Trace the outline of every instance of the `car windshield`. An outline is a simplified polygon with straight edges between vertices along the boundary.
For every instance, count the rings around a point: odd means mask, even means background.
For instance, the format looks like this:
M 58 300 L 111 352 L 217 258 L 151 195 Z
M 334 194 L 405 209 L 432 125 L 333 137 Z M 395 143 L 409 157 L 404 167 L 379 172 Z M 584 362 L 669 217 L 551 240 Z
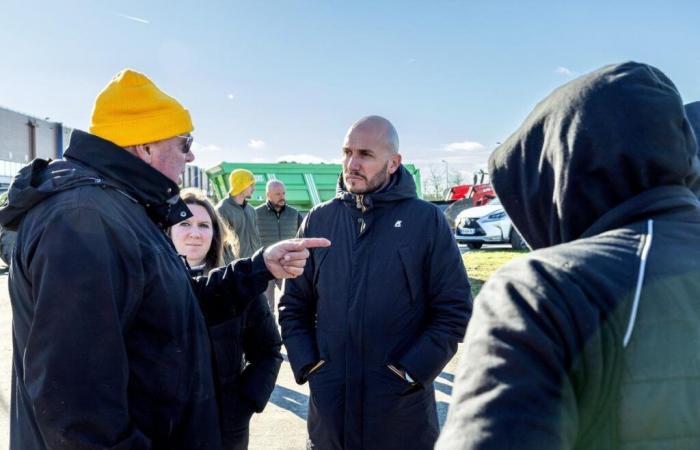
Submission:
M 494 198 L 487 204 L 497 206 L 501 205 L 501 203 L 499 199 L 498 198 Z

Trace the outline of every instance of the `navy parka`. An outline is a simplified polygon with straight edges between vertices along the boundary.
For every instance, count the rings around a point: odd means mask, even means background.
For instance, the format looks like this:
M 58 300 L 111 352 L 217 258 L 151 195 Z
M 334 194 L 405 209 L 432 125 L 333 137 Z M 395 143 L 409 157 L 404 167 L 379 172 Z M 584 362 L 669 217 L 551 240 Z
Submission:
M 322 359 L 327 362 L 308 377 L 311 392 L 308 425 L 311 445 L 324 449 L 431 449 L 438 435 L 438 422 L 432 382 L 453 355 L 465 331 L 471 308 L 469 282 L 457 247 L 442 213 L 433 205 L 418 199 L 412 176 L 401 166 L 385 189 L 366 195 L 355 195 L 346 191 L 341 178 L 336 198 L 317 207 L 305 218 L 299 235 L 329 238 L 333 243 L 331 247 L 313 250 L 302 277 L 286 281 L 285 291 L 280 303 L 280 319 L 284 341 L 297 382 L 303 383 L 310 366 Z M 419 385 L 413 386 L 390 370 L 387 363 L 405 369 Z

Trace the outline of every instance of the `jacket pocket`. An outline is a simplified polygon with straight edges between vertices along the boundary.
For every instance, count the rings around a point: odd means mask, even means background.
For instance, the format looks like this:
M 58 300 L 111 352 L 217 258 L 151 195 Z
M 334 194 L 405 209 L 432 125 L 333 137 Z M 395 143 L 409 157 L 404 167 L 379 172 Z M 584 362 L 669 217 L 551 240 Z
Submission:
M 316 377 L 316 375 L 321 374 L 326 370 L 328 366 L 331 361 L 329 354 L 328 346 L 324 335 L 317 331 L 317 349 L 318 347 L 319 360 L 314 363 L 315 364 L 312 368 L 313 370 L 306 374 L 307 379 L 311 383 L 311 379 Z M 318 365 L 322 360 L 323 362 L 322 364 Z
M 399 370 L 392 364 L 390 363 L 385 365 L 385 368 L 389 371 L 393 378 L 398 384 L 400 390 L 398 392 L 400 396 L 404 396 L 409 395 L 416 392 L 420 390 L 421 388 L 420 384 L 416 383 L 412 383 L 405 379 L 397 370 Z

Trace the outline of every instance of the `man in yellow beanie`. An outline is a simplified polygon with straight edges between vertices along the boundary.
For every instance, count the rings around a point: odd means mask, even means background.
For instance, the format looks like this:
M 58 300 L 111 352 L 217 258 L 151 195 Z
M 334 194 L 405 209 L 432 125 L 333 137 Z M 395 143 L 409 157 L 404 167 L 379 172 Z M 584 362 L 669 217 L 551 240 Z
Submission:
M 255 178 L 253 173 L 245 169 L 234 169 L 229 177 L 230 188 L 228 197 L 219 202 L 217 206 L 217 211 L 229 228 L 233 235 L 235 247 L 234 254 L 235 258 L 249 257 L 262 246 L 257 224 L 257 216 L 255 210 L 247 201 L 251 198 L 255 188 Z
M 187 162 L 193 161 L 190 114 L 179 102 L 156 87 L 145 75 L 126 69 L 113 78 L 95 101 L 90 132 L 74 131 L 64 159 L 51 162 L 37 159 L 20 171 L 9 190 L 9 203 L 0 209 L 0 226 L 19 231 L 11 263 L 9 287 L 13 311 L 13 381 L 10 448 L 14 450 L 75 449 L 222 449 L 220 419 L 217 403 L 217 388 L 207 327 L 228 321 L 265 290 L 269 279 L 295 277 L 302 272 L 311 247 L 330 245 L 326 239 L 287 241 L 193 280 L 164 230 L 192 215 L 180 198 L 177 184 Z

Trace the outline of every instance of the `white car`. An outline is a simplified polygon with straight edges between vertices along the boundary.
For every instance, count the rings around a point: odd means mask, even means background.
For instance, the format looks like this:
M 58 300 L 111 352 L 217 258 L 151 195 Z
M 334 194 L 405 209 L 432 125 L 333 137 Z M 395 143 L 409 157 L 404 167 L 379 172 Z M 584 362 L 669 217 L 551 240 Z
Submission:
M 510 243 L 514 249 L 526 249 L 526 245 L 511 223 L 498 198 L 485 205 L 471 208 L 461 211 L 455 220 L 455 238 L 459 244 L 466 244 L 471 249 L 480 249 L 484 243 L 494 244 Z

